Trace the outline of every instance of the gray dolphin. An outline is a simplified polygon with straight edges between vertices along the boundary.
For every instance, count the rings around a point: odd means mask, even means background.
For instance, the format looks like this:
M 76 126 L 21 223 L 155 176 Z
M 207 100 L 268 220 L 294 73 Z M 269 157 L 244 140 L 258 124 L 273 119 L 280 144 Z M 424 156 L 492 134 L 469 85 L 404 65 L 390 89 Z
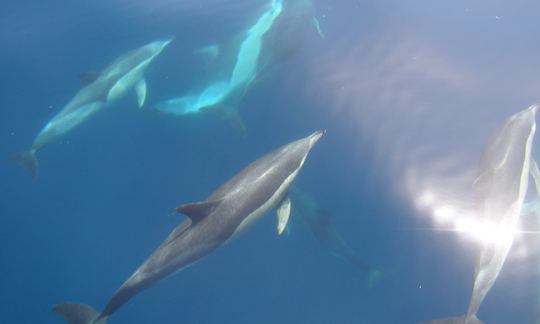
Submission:
M 535 116 L 539 106 L 535 104 L 526 109 L 511 116 L 498 128 L 485 148 L 480 163 L 479 174 L 473 185 L 478 198 L 478 213 L 485 225 L 490 225 L 502 231 L 497 238 L 497 242 L 483 242 L 476 260 L 473 289 L 467 313 L 463 316 L 431 321 L 423 324 L 476 324 L 483 323 L 477 317 L 477 313 L 483 301 L 495 282 L 513 243 L 514 235 L 521 212 L 528 187 L 528 181 L 531 170 L 531 149 L 536 127 Z
M 71 303 L 54 305 L 53 310 L 72 324 L 105 323 L 105 319 L 116 311 L 134 296 L 162 279 L 190 265 L 236 237 L 271 209 L 277 206 L 278 222 L 278 234 L 282 232 L 290 214 L 290 200 L 288 194 L 289 187 L 300 171 L 310 150 L 323 135 L 325 131 L 317 131 L 309 136 L 285 145 L 253 162 L 219 188 L 204 201 L 181 205 L 175 209 L 189 218 L 175 228 L 166 239 L 115 293 L 109 301 L 100 315 L 88 305 Z
M 98 75 L 85 74 L 81 77 L 82 81 L 87 83 L 68 103 L 63 109 L 52 118 L 38 134 L 34 140 L 31 148 L 27 151 L 16 153 L 11 157 L 29 170 L 34 177 L 37 173 L 38 161 L 36 157 L 36 152 L 51 142 L 57 139 L 95 114 L 108 104 L 124 95 L 130 89 L 135 88 L 140 108 L 144 104 L 146 97 L 146 83 L 144 79 L 144 71 L 153 60 L 173 39 L 167 39 L 153 42 L 125 54 L 119 57 Z
M 292 202 L 292 206 L 295 211 L 294 216 L 298 215 L 309 228 L 316 240 L 326 249 L 336 257 L 342 259 L 361 272 L 367 274 L 367 286 L 372 287 L 381 279 L 382 274 L 379 270 L 374 269 L 357 254 L 347 243 L 332 224 L 330 214 L 325 209 L 321 208 L 317 202 L 309 195 L 296 186 L 292 186 L 289 191 Z

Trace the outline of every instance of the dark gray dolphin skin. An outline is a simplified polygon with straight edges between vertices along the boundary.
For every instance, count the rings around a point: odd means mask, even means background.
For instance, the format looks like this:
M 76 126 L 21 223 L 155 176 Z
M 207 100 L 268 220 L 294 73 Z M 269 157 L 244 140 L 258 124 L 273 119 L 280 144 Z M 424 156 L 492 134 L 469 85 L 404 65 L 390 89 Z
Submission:
M 176 210 L 189 218 L 175 228 L 165 240 L 116 292 L 99 315 L 88 305 L 67 303 L 52 306 L 54 311 L 65 318 L 71 324 L 85 324 L 94 323 L 105 324 L 106 318 L 115 312 L 135 295 L 164 278 L 186 267 L 205 256 L 234 238 L 274 207 L 278 207 L 278 234 L 287 222 L 290 212 L 290 200 L 288 194 L 289 187 L 300 171 L 310 150 L 323 135 L 325 131 L 317 131 L 307 137 L 288 144 L 256 160 L 220 187 L 204 201 L 181 205 Z
M 351 248 L 333 225 L 331 219 L 330 213 L 319 206 L 315 199 L 300 189 L 296 186 L 292 186 L 289 190 L 295 217 L 298 215 L 308 226 L 313 235 L 318 242 L 334 256 L 343 260 L 362 273 L 367 274 L 367 286 L 371 288 L 383 277 L 381 272 L 373 268 L 365 261 Z

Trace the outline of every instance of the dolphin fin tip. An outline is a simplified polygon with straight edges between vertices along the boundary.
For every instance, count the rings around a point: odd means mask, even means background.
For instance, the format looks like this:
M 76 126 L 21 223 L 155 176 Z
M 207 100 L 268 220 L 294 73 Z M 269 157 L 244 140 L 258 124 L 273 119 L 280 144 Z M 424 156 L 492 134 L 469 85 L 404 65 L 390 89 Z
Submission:
M 29 171 L 34 179 L 37 177 L 38 165 L 38 161 L 34 150 L 30 150 L 26 151 L 18 152 L 15 153 L 10 156 L 11 160 L 12 160 L 18 163 L 22 166 Z

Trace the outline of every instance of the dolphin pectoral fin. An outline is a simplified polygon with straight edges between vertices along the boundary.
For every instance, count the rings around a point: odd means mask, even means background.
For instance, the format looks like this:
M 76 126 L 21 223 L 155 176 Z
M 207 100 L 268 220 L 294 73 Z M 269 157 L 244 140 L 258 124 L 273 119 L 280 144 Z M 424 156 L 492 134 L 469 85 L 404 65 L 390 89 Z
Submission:
M 139 108 L 142 108 L 144 104 L 146 99 L 147 89 L 147 85 L 145 80 L 143 78 L 136 83 L 135 89 L 136 91 Z
M 215 208 L 222 200 L 217 200 L 215 201 L 205 201 L 192 203 L 181 205 L 176 208 L 176 211 L 189 217 L 191 221 L 195 223 L 201 220 L 211 213 Z
M 30 150 L 21 152 L 19 152 L 12 154 L 10 158 L 21 165 L 30 172 L 34 180 L 37 176 L 38 166 L 38 162 L 37 158 L 35 154 L 35 150 L 31 149 Z
M 90 306 L 85 304 L 68 303 L 58 304 L 52 306 L 53 312 L 61 316 L 70 324 L 106 324 L 107 320 L 105 319 L 107 318 L 99 319 L 99 313 Z
M 325 35 L 320 26 L 320 23 L 318 19 L 314 16 L 312 18 L 312 22 L 317 32 L 321 38 L 321 39 L 325 39 Z
M 79 74 L 79 79 L 80 81 L 83 86 L 86 86 L 92 83 L 98 79 L 100 75 L 100 73 L 94 72 L 83 72 Z
M 287 225 L 290 216 L 291 208 L 291 201 L 289 195 L 287 194 L 281 202 L 277 209 L 277 217 L 278 221 L 277 228 L 277 234 L 280 235 L 283 233 Z

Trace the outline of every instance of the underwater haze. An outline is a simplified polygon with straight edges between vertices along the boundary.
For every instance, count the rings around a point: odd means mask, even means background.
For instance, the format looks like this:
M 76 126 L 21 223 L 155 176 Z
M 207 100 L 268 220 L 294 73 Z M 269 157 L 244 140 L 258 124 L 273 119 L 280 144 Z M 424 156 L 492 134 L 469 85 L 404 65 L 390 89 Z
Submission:
M 535 116 L 540 98 L 540 2 L 530 0 L 504 1 L 219 0 L 128 0 L 67 1 L 5 0 L 0 9 L 0 93 L 0 323 L 61 323 L 82 324 L 124 324 L 171 323 L 411 324 L 458 316 L 462 318 L 432 323 L 464 323 L 511 324 L 540 324 L 540 178 L 534 161 L 540 157 L 535 136 Z M 167 273 L 141 288 L 111 312 L 104 310 L 113 296 L 177 227 L 172 239 L 180 239 L 204 220 L 220 235 L 228 218 L 208 220 L 217 203 L 208 196 L 251 163 L 278 148 L 300 139 L 309 140 L 307 152 L 280 164 L 289 152 L 267 162 L 268 171 L 248 184 L 297 163 L 259 207 L 265 214 L 240 236 L 221 237 L 214 250 L 167 269 Z M 89 315 L 74 317 L 58 308 L 58 303 L 84 303 L 96 309 Z M 251 190 L 245 186 L 244 202 L 255 204 Z M 208 246 L 196 241 L 190 248 L 197 252 Z

